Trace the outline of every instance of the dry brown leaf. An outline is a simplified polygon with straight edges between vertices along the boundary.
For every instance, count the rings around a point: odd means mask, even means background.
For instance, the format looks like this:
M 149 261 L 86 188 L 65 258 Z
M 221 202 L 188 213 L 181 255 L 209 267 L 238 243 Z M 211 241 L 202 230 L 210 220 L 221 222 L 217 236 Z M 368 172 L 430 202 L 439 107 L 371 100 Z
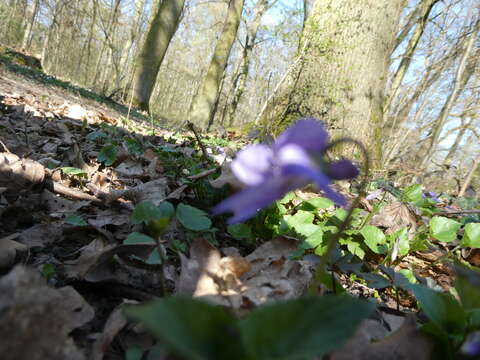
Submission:
M 190 248 L 190 258 L 185 257 L 183 254 L 180 254 L 181 264 L 181 273 L 176 286 L 176 293 L 180 295 L 193 295 L 196 293 L 201 295 L 208 294 L 214 294 L 218 293 L 218 289 L 216 283 L 208 274 L 216 274 L 219 268 L 219 264 L 221 257 L 220 252 L 207 241 L 200 238 L 193 241 Z
M 2 152 L 0 155 L 0 186 L 6 187 L 10 190 L 15 190 L 17 191 L 30 186 L 43 182 L 45 175 L 45 168 L 39 163 L 29 159 L 22 159 L 13 153 Z
M 18 241 L 30 247 L 42 247 L 50 243 L 57 241 L 62 238 L 62 233 L 63 223 L 57 222 L 53 222 L 48 224 L 38 224 L 23 231 L 20 235 Z
M 137 161 L 131 160 L 127 160 L 118 165 L 115 169 L 115 171 L 122 176 L 131 177 L 139 177 L 143 175 L 144 173 L 144 169 L 142 165 Z
M 88 201 L 69 200 L 62 197 L 56 195 L 48 190 L 44 190 L 42 193 L 41 200 L 48 210 L 50 216 L 57 218 L 61 218 L 65 216 L 65 214 L 70 214 L 74 213 L 83 207 L 88 205 L 92 202 Z
M 0 239 L 0 268 L 9 268 L 14 265 L 17 253 L 17 252 L 26 251 L 28 250 L 28 247 L 23 244 L 13 240 L 19 236 L 18 232 L 7 237 Z
M 81 254 L 78 259 L 65 263 L 65 270 L 68 277 L 86 280 L 92 282 L 98 282 L 116 279 L 116 269 L 111 260 L 116 255 L 127 255 L 125 256 L 135 255 L 143 258 L 147 258 L 155 245 L 151 244 L 111 245 L 105 245 L 104 241 L 100 239 L 96 239 L 81 249 Z
M 280 238 L 265 243 L 251 254 L 245 258 L 233 256 L 221 257 L 220 252 L 204 240 L 198 240 L 193 243 L 189 259 L 181 255 L 181 272 L 177 287 L 177 294 L 192 294 L 196 297 L 200 297 L 213 303 L 240 308 L 244 306 L 259 305 L 271 301 L 293 298 L 303 295 L 308 286 L 312 276 L 310 264 L 303 261 L 289 259 L 289 257 L 296 248 L 296 241 Z
M 386 234 L 390 234 L 404 227 L 409 227 L 409 234 L 413 234 L 417 227 L 416 219 L 412 214 L 406 205 L 401 202 L 397 201 L 389 204 L 385 206 L 381 209 L 379 213 L 373 216 L 370 222 L 371 225 L 383 227 L 387 228 Z
M 0 280 L 0 308 L 2 312 L 0 319 L 0 354 L 2 354 L 2 360 L 17 360 L 21 359 L 38 360 L 81 360 L 85 357 L 76 347 L 69 335 L 72 330 L 86 323 L 92 319 L 94 314 L 93 310 L 73 288 L 69 287 L 58 290 L 48 287 L 37 271 L 21 266 L 17 266 L 7 275 Z
M 354 336 L 340 349 L 331 354 L 330 360 L 349 360 L 353 358 L 359 360 L 404 360 L 408 359 L 423 360 L 431 359 L 432 343 L 419 331 L 414 316 L 407 316 L 402 326 L 390 336 L 383 339 L 375 343 L 371 343 L 372 337 L 365 324 L 373 320 L 368 320 L 359 328 Z
M 92 348 L 92 352 L 90 358 L 94 360 L 102 360 L 110 345 L 114 338 L 127 323 L 127 321 L 123 314 L 123 303 L 116 307 L 113 311 L 108 318 L 103 330 L 100 336 L 96 340 Z

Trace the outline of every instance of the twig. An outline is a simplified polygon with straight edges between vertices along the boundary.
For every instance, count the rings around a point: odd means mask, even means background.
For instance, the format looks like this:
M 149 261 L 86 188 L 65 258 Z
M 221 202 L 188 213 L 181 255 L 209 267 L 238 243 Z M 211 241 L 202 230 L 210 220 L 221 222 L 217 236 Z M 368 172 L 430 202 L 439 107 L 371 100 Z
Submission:
M 208 154 L 204 146 L 198 133 L 195 128 L 193 123 L 189 121 L 187 123 L 187 127 L 193 132 L 200 147 L 204 158 L 207 162 L 210 162 L 210 157 L 209 159 Z
M 470 214 L 480 214 L 480 210 L 463 210 L 459 211 L 451 211 L 453 212 L 445 211 L 437 213 L 435 214 L 442 215 L 453 215 Z
M 11 153 L 9 149 L 7 147 L 1 139 L 0 142 L 0 143 L 3 147 L 5 151 L 5 152 L 10 153 Z
M 215 168 L 206 170 L 198 174 L 189 176 L 188 175 L 187 179 L 192 180 L 197 180 L 201 178 L 206 177 L 214 173 L 218 170 L 218 167 Z
M 56 182 L 51 179 L 46 179 L 45 184 L 46 188 L 52 192 L 56 193 L 76 199 L 81 200 L 86 200 L 91 201 L 97 203 L 103 203 L 99 198 L 83 192 L 79 190 L 73 189 L 63 185 Z

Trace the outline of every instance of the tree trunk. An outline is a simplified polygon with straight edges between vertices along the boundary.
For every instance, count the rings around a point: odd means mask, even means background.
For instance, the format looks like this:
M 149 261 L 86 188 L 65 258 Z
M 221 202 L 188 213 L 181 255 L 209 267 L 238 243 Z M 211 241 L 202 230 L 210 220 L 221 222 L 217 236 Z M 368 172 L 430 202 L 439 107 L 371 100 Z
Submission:
M 92 0 L 92 9 L 93 13 L 89 29 L 88 37 L 86 41 L 86 63 L 84 77 L 84 81 L 83 81 L 86 85 L 88 78 L 89 70 L 91 57 L 92 43 L 94 37 L 97 18 L 97 2 L 96 0 Z M 80 64 L 78 64 L 78 69 L 80 69 Z
M 121 89 L 128 78 L 129 71 L 128 66 L 128 60 L 132 52 L 132 48 L 139 36 L 142 16 L 144 11 L 145 4 L 145 0 L 138 0 L 135 5 L 135 17 L 131 27 L 127 41 L 124 46 L 122 50 L 118 68 L 119 68 L 118 73 L 115 78 L 115 89 Z
M 474 174 L 478 167 L 480 163 L 480 156 L 477 156 L 474 160 L 471 167 L 457 196 L 460 197 L 464 195 L 472 180 Z
M 185 0 L 163 0 L 154 16 L 139 58 L 135 76 L 132 103 L 144 110 L 149 110 L 149 102 L 156 80 L 159 69 L 171 40 L 177 29 L 182 11 L 184 6 Z
M 324 121 L 336 136 L 352 136 L 369 145 L 371 155 L 375 164 L 381 160 L 381 143 L 380 139 L 383 110 L 385 84 L 390 63 L 390 55 L 394 45 L 400 16 L 405 4 L 405 0 L 316 0 L 313 5 L 312 11 L 305 28 L 303 41 L 310 43 L 298 70 L 291 73 L 298 78 L 290 78 L 275 110 L 278 123 L 276 131 L 280 131 L 298 118 L 304 116 L 313 116 Z
M 27 50 L 28 50 L 31 44 L 32 36 L 32 32 L 36 17 L 38 12 L 39 4 L 39 0 L 35 0 L 32 4 L 31 16 L 30 17 L 27 24 L 22 42 L 22 49 Z
M 221 80 L 227 64 L 231 49 L 235 40 L 243 9 L 244 0 L 230 0 L 223 29 L 214 51 L 206 76 L 195 98 L 193 99 L 189 114 L 189 120 L 198 126 L 203 127 L 210 126 L 213 120 L 213 113 L 216 101 L 218 96 Z
M 64 5 L 64 1 L 56 1 L 54 5 L 52 19 L 50 25 L 48 26 L 47 33 L 44 40 L 42 48 L 41 60 L 43 69 L 47 70 L 47 56 L 50 45 L 51 38 L 54 30 L 58 25 L 57 22 L 57 17 Z
M 236 110 L 244 92 L 250 66 L 250 59 L 254 48 L 258 30 L 262 17 L 269 7 L 268 0 L 258 0 L 257 4 L 255 5 L 253 19 L 247 28 L 247 32 L 244 46 L 243 47 L 242 56 L 240 62 L 240 67 L 238 72 L 234 78 L 232 88 L 234 92 L 233 98 L 228 111 L 228 123 L 230 127 L 233 124 Z

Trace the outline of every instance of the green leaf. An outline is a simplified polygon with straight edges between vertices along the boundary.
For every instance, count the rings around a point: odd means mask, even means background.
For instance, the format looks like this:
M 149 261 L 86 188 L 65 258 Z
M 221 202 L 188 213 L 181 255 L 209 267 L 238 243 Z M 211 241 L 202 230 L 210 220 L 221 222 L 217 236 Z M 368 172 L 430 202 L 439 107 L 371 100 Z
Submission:
M 414 184 L 405 188 L 403 193 L 402 200 L 406 202 L 412 202 L 414 203 L 422 200 L 423 190 L 423 186 L 419 184 Z
M 108 145 L 103 146 L 97 157 L 99 161 L 103 163 L 107 166 L 111 165 L 116 161 L 117 157 L 117 148 L 116 146 L 112 144 L 108 144 Z
M 360 324 L 375 308 L 374 304 L 343 295 L 339 296 L 327 295 L 320 297 L 306 297 L 263 306 L 249 314 L 240 324 L 243 340 L 249 359 L 273 360 L 294 359 L 309 359 L 320 356 L 341 346 L 355 331 Z
M 170 218 L 174 216 L 175 210 L 174 206 L 169 202 L 168 201 L 164 201 L 158 205 L 159 210 L 160 208 L 161 214 L 161 218 L 166 217 Z
M 458 222 L 445 217 L 440 217 L 436 216 L 431 219 L 429 224 L 430 232 L 431 236 L 436 239 L 443 242 L 450 242 L 456 239 L 457 232 L 462 225 Z
M 391 247 L 397 251 L 397 255 L 402 256 L 404 256 L 408 254 L 410 249 L 410 242 L 408 236 L 408 232 L 407 228 L 402 228 L 393 233 L 394 234 L 387 235 L 387 240 Z M 393 252 L 395 250 L 392 250 L 392 254 Z M 393 260 L 393 255 L 392 258 Z
M 323 243 L 323 237 L 324 233 L 321 227 L 318 227 L 318 228 L 315 232 L 311 233 L 305 240 L 305 244 L 306 242 L 309 246 L 309 248 L 315 248 L 319 246 Z
M 351 254 L 358 256 L 360 259 L 364 259 L 365 255 L 365 250 L 364 250 L 359 242 L 352 240 L 354 239 L 348 238 L 350 239 L 344 240 L 348 250 Z
M 154 249 L 145 262 L 150 265 L 158 265 L 162 264 L 162 260 L 159 254 L 157 249 Z
M 52 278 L 56 273 L 56 270 L 54 265 L 50 263 L 46 263 L 42 265 L 41 271 L 43 276 L 48 279 Z
M 294 192 L 289 192 L 281 199 L 277 201 L 280 204 L 286 204 L 290 202 L 291 201 L 296 198 L 296 196 Z
M 85 220 L 80 216 L 76 215 L 68 215 L 64 220 L 65 223 L 68 224 L 76 226 L 86 226 L 87 224 Z
M 305 200 L 301 205 L 299 209 L 309 211 L 314 211 L 320 209 L 326 209 L 331 207 L 335 204 L 334 203 L 333 201 L 327 198 L 321 197 L 316 197 L 318 198 L 314 198 L 307 200 Z
M 252 240 L 253 238 L 253 234 L 251 229 L 249 226 L 245 224 L 240 223 L 238 224 L 229 225 L 227 228 L 228 233 L 232 236 L 237 239 L 241 239 Z
M 238 360 L 246 359 L 239 337 L 239 331 L 235 319 L 223 308 L 185 297 L 168 297 L 146 305 L 125 307 L 125 311 L 128 317 L 139 321 L 158 338 L 183 358 L 194 360 L 223 360 L 227 359 Z
M 128 137 L 124 140 L 127 149 L 129 153 L 134 154 L 140 155 L 144 153 L 143 147 L 138 141 L 133 138 L 129 137 Z
M 125 354 L 125 359 L 128 360 L 141 360 L 143 353 L 143 351 L 141 347 L 137 345 L 133 345 L 128 347 Z
M 366 225 L 360 230 L 360 234 L 364 237 L 366 245 L 374 252 L 378 254 L 385 254 L 387 250 L 386 241 L 386 237 L 384 233 L 380 229 L 375 226 L 371 225 Z
M 480 308 L 480 271 L 475 270 L 468 267 L 457 262 L 454 266 L 455 266 L 456 277 L 455 280 L 455 288 L 460 298 L 460 300 L 464 308 L 468 310 L 476 308 Z
M 389 287 L 393 286 L 392 285 L 391 281 L 385 277 L 379 274 L 362 272 L 355 273 L 362 278 L 367 281 L 368 287 L 375 289 L 381 289 Z
M 94 132 L 90 132 L 86 137 L 86 140 L 93 141 L 94 141 L 100 138 L 104 138 L 107 137 L 107 134 L 101 131 L 92 131 Z
M 135 224 L 145 223 L 146 225 L 150 221 L 158 220 L 163 217 L 163 213 L 160 208 L 150 201 L 141 201 L 135 208 L 132 213 L 131 218 L 132 223 Z
M 464 233 L 463 237 L 461 241 L 461 246 L 465 247 L 476 248 L 480 248 L 480 223 L 468 223 L 464 228 Z
M 480 328 L 480 308 L 476 308 L 471 310 L 467 311 L 467 318 L 469 327 L 469 331 L 477 330 L 477 332 Z
M 318 225 L 306 223 L 307 224 L 299 224 L 295 227 L 295 231 L 299 234 L 308 237 L 314 233 L 322 229 L 322 227 Z
M 132 232 L 123 242 L 123 244 L 127 245 L 128 244 L 149 243 L 154 243 L 155 245 L 155 240 L 149 236 L 146 235 L 138 232 Z
M 425 286 L 416 284 L 411 284 L 410 287 L 424 312 L 431 321 L 446 333 L 457 334 L 463 333 L 466 325 L 466 318 L 464 310 L 458 302 L 449 294 L 441 293 L 433 290 Z
M 413 284 L 418 282 L 415 276 L 415 275 L 412 270 L 408 269 L 400 269 L 399 272 L 401 274 L 409 281 L 409 283 Z
M 64 174 L 74 176 L 86 176 L 87 174 L 87 172 L 81 169 L 73 167 L 62 167 L 61 169 Z
M 201 210 L 191 206 L 181 203 L 177 206 L 176 215 L 179 222 L 186 228 L 190 230 L 197 231 L 201 231 L 209 229 L 211 226 L 211 221 L 208 217 L 207 213 Z

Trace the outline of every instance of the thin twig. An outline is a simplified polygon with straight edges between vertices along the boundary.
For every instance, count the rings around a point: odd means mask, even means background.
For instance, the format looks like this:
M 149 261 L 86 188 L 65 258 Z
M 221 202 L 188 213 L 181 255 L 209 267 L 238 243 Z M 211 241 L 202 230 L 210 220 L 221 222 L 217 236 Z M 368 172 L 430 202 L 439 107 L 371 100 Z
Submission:
M 214 173 L 218 170 L 218 167 L 215 168 L 206 170 L 198 174 L 189 176 L 188 175 L 187 179 L 194 181 L 192 180 L 197 180 L 201 178 L 206 177 Z
M 453 215 L 470 214 L 480 214 L 480 210 L 463 210 L 459 211 L 451 211 L 453 212 L 445 211 L 437 213 L 435 214 L 438 215 Z

